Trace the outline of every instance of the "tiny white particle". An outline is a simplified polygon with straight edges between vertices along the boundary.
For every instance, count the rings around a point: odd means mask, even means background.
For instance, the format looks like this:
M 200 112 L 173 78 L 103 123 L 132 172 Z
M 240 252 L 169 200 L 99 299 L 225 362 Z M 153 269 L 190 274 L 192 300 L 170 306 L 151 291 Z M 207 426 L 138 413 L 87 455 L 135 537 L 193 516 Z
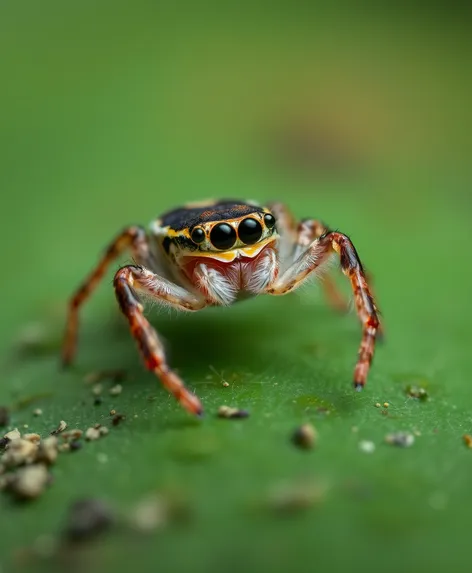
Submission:
M 363 440 L 359 442 L 359 448 L 362 452 L 367 453 L 373 453 L 375 450 L 375 446 L 374 442 L 367 440 Z

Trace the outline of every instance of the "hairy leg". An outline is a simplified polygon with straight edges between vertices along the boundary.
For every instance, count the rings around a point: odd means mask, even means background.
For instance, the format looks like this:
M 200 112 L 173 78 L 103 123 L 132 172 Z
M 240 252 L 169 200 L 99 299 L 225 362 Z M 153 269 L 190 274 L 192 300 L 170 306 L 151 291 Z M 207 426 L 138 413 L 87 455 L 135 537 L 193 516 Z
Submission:
M 68 365 L 73 361 L 76 351 L 78 326 L 79 310 L 82 305 L 89 297 L 95 289 L 107 271 L 111 263 L 115 260 L 128 249 L 130 249 L 134 258 L 140 262 L 149 261 L 151 257 L 148 244 L 145 230 L 141 227 L 137 226 L 132 226 L 122 231 L 110 244 L 94 269 L 76 291 L 69 302 L 68 313 L 65 332 L 62 349 L 62 361 L 64 365 Z
M 378 310 L 375 303 L 358 255 L 353 244 L 347 236 L 337 232 L 327 232 L 314 240 L 286 271 L 267 289 L 268 294 L 283 295 L 297 288 L 311 274 L 319 270 L 327 262 L 331 255 L 335 254 L 339 256 L 342 271 L 350 281 L 354 296 L 357 313 L 362 324 L 362 338 L 354 374 L 354 385 L 357 390 L 361 390 L 365 384 L 374 353 L 376 336 L 379 328 Z
M 295 218 L 284 203 L 274 203 L 267 205 L 276 218 L 277 224 L 277 228 L 285 244 L 281 252 L 281 258 L 284 259 L 290 258 L 291 261 L 297 259 L 308 247 L 314 240 L 328 231 L 328 227 L 323 222 L 316 220 L 307 219 L 297 222 Z M 323 276 L 322 287 L 329 304 L 336 310 L 340 312 L 345 312 L 349 309 L 349 305 L 345 298 L 339 290 L 333 278 L 328 273 Z
M 206 306 L 205 300 L 200 298 L 181 287 L 162 278 L 145 268 L 136 266 L 125 266 L 117 272 L 114 279 L 114 286 L 117 299 L 121 310 L 129 322 L 131 332 L 137 343 L 146 367 L 156 375 L 167 390 L 172 393 L 184 408 L 192 414 L 201 415 L 203 411 L 201 404 L 198 398 L 186 388 L 182 380 L 170 368 L 167 363 L 163 347 L 156 332 L 142 313 L 144 309 L 138 298 L 136 291 L 140 291 L 155 300 L 172 306 L 180 310 L 199 310 Z

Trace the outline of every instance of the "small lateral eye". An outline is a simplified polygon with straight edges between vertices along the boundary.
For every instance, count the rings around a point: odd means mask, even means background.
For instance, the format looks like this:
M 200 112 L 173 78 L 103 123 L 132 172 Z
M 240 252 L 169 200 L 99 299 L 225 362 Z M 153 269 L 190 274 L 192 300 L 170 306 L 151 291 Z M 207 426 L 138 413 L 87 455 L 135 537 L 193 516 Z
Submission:
M 194 243 L 198 244 L 202 243 L 205 239 L 205 234 L 204 230 L 200 227 L 196 227 L 192 232 L 191 234 L 191 238 Z
M 275 219 L 272 214 L 267 213 L 267 214 L 264 215 L 264 221 L 267 228 L 272 229 L 275 225 Z
M 229 249 L 235 244 L 236 240 L 236 232 L 233 227 L 226 223 L 220 223 L 214 226 L 210 234 L 211 243 L 218 249 L 222 250 Z
M 261 238 L 262 234 L 262 227 L 260 223 L 255 219 L 251 218 L 246 218 L 239 224 L 238 229 L 238 234 L 241 241 L 246 244 L 254 244 Z

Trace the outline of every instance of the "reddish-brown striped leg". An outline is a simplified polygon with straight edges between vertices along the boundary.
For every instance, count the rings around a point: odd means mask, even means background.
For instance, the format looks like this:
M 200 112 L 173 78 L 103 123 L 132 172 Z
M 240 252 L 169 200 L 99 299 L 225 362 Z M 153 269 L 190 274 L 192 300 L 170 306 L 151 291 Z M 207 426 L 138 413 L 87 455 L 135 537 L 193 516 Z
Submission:
M 114 279 L 114 285 L 117 299 L 123 313 L 129 322 L 131 332 L 137 343 L 146 366 L 150 371 L 154 372 L 168 391 L 172 393 L 184 408 L 192 414 L 201 415 L 203 411 L 201 404 L 198 398 L 186 388 L 182 380 L 170 368 L 167 364 L 163 347 L 156 332 L 143 315 L 143 307 L 137 298 L 136 290 L 145 292 L 146 294 L 159 302 L 165 303 L 181 310 L 199 310 L 206 306 L 205 300 L 194 295 L 183 288 L 162 278 L 145 268 L 136 266 L 125 266 L 117 272 Z
M 308 247 L 282 275 L 268 288 L 267 293 L 275 295 L 283 295 L 297 288 L 312 273 L 319 271 L 333 253 L 338 253 L 343 273 L 349 278 L 354 295 L 356 310 L 363 327 L 362 336 L 358 359 L 354 374 L 354 385 L 357 390 L 361 390 L 365 384 L 374 352 L 376 336 L 379 326 L 378 311 L 369 287 L 359 258 L 354 246 L 347 236 L 337 232 L 327 232 L 311 243 Z
M 328 227 L 322 222 L 318 220 L 307 219 L 298 222 L 296 244 L 292 258 L 296 259 L 306 250 L 313 241 L 329 231 Z M 336 310 L 340 312 L 347 312 L 349 308 L 349 304 L 338 288 L 334 280 L 329 274 L 325 274 L 321 282 L 324 293 L 329 304 Z
M 135 259 L 141 262 L 148 261 L 150 258 L 146 234 L 143 228 L 135 226 L 126 229 L 117 236 L 108 247 L 96 267 L 77 290 L 69 302 L 68 314 L 62 350 L 62 361 L 65 366 L 71 363 L 75 355 L 77 344 L 78 316 L 80 307 L 92 293 L 108 269 L 110 264 L 127 249 L 130 248 Z

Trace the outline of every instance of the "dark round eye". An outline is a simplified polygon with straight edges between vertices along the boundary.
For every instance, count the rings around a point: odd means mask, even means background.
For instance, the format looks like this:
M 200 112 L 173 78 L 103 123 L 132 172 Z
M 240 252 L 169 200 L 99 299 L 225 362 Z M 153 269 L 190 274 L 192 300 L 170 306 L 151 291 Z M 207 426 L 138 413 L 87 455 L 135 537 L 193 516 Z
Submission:
M 276 222 L 274 217 L 270 214 L 265 214 L 264 219 L 264 221 L 267 227 L 268 228 L 270 229 L 274 227 Z
M 260 223 L 256 220 L 252 218 L 246 218 L 239 224 L 238 229 L 238 234 L 241 241 L 246 244 L 251 244 L 255 243 L 259 240 L 262 235 L 262 227 Z
M 214 226 L 210 234 L 210 238 L 213 245 L 218 249 L 224 250 L 232 247 L 236 241 L 236 232 L 233 227 L 226 223 L 220 223 Z
M 200 227 L 196 227 L 192 232 L 191 234 L 191 238 L 194 243 L 198 244 L 202 243 L 205 239 L 205 234 L 204 230 Z

